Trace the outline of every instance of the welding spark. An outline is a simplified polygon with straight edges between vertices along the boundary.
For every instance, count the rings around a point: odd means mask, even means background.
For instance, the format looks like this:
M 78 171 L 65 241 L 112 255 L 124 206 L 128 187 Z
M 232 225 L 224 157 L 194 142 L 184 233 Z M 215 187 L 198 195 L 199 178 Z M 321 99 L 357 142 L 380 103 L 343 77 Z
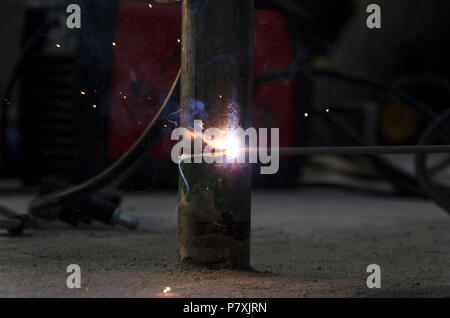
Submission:
M 149 8 L 152 8 L 152 4 L 149 4 Z
M 86 92 L 82 91 L 79 93 L 82 95 L 86 95 Z
M 97 105 L 93 105 L 93 108 L 97 108 Z
M 171 290 L 172 289 L 168 286 L 163 290 L 164 294 L 168 294 Z
M 223 148 L 222 148 L 225 152 L 226 156 L 232 159 L 236 159 L 240 151 L 239 140 L 236 135 L 232 134 L 231 134 L 227 136 L 226 137 L 224 141 Z
M 203 134 L 198 135 L 198 132 L 190 132 L 190 135 L 195 138 L 200 138 L 205 143 L 209 145 L 215 149 L 215 155 L 224 155 L 229 158 L 233 160 L 237 158 L 242 148 L 240 140 L 236 134 L 231 131 L 227 131 L 221 130 L 220 132 L 223 137 L 212 139 L 212 137 L 207 135 Z M 203 122 L 200 124 L 203 129 Z
M 112 42 L 112 46 L 116 46 L 117 45 L 116 42 Z
M 304 117 L 306 118 L 310 116 L 309 115 L 308 113 L 304 113 Z
M 177 39 L 177 42 L 180 43 L 181 43 L 181 39 Z
M 57 48 L 61 48 L 61 46 L 58 42 L 56 45 Z
M 330 113 L 330 109 L 328 108 L 324 111 L 328 113 L 329 111 Z

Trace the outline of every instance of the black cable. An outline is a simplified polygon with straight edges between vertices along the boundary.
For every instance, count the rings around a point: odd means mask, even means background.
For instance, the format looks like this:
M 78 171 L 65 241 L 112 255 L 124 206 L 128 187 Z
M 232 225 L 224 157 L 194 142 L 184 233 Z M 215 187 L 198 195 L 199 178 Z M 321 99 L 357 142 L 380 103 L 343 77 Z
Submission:
M 444 77 L 437 74 L 425 72 L 415 73 L 403 75 L 398 77 L 392 81 L 392 85 L 398 88 L 402 88 L 408 85 L 419 83 L 427 83 L 432 84 L 439 87 L 443 90 L 450 92 L 450 80 Z M 429 174 L 435 174 L 447 167 L 450 162 L 450 157 L 440 162 L 436 163 L 435 166 L 429 168 Z M 379 108 L 387 96 L 383 95 L 379 100 L 376 105 Z
M 10 234 L 19 235 L 26 229 L 30 228 L 32 226 L 33 220 L 30 216 L 23 214 L 19 214 L 6 207 L 0 206 L 0 215 L 6 219 L 0 219 L 0 229 L 7 230 Z
M 0 229 L 11 231 L 16 229 L 20 227 L 22 223 L 21 222 L 19 219 L 11 219 L 9 220 L 0 220 Z
M 388 95 L 400 99 L 409 105 L 418 112 L 424 115 L 428 121 L 432 121 L 437 114 L 426 105 L 426 104 L 392 85 L 387 85 L 381 81 L 344 73 L 339 71 L 314 68 L 315 67 L 300 66 L 302 67 L 297 67 L 287 70 L 281 70 L 276 72 L 266 73 L 258 76 L 255 80 L 255 85 L 262 85 L 262 84 L 278 80 L 295 77 L 298 72 L 312 76 L 333 78 L 346 81 L 347 82 L 359 85 L 368 86 L 384 92 Z
M 393 85 L 387 85 L 381 81 L 365 78 L 360 76 L 345 74 L 341 72 L 332 70 L 319 69 L 305 66 L 295 67 L 289 70 L 283 70 L 276 72 L 262 74 L 255 79 L 255 85 L 260 85 L 269 82 L 288 78 L 295 77 L 298 72 L 303 73 L 306 75 L 333 78 L 346 81 L 354 84 L 372 87 L 392 97 L 398 98 L 426 117 L 427 121 L 431 122 L 436 117 L 436 113 L 427 106 L 426 104 Z M 422 189 L 417 186 L 417 181 L 412 177 L 389 164 L 387 161 L 375 156 L 371 156 L 372 161 L 377 170 L 399 190 L 408 192 L 412 195 L 417 196 L 422 196 Z M 355 139 L 352 135 L 352 139 L 361 145 L 359 138 Z M 346 127 L 346 125 L 337 125 L 341 128 Z
M 155 133 L 153 129 L 169 102 L 179 82 L 181 71 L 180 69 L 166 98 L 158 111 L 152 120 L 138 140 L 117 160 L 110 166 L 95 176 L 79 184 L 64 190 L 37 197 L 30 202 L 28 209 L 31 214 L 36 213 L 43 208 L 60 204 L 64 201 L 76 200 L 112 183 L 116 178 L 120 176 L 138 159 L 145 154 L 155 141 Z
M 370 155 L 369 159 L 376 171 L 398 191 L 399 195 L 417 197 L 424 197 L 423 192 L 414 177 L 394 166 L 386 159 L 380 156 Z M 354 144 L 363 146 L 366 144 L 361 137 L 348 125 L 338 117 L 331 114 L 316 111 L 315 114 L 319 115 L 324 121 L 334 126 L 350 140 Z
M 441 185 L 435 185 L 430 177 L 427 166 L 427 154 L 417 154 L 415 159 L 417 179 L 424 190 L 432 199 L 448 213 L 450 214 L 450 189 Z M 449 109 L 437 118 L 429 128 L 425 132 L 421 138 L 419 144 L 422 145 L 426 145 L 432 143 L 442 132 L 442 127 L 448 128 L 450 124 L 450 109 Z
M 425 104 L 406 93 L 392 86 L 383 84 L 382 82 L 366 79 L 360 77 L 348 75 L 339 72 L 315 69 L 310 73 L 315 75 L 339 78 L 356 83 L 367 85 L 383 90 L 388 94 L 402 100 L 411 106 L 417 111 L 425 115 L 428 120 L 434 119 L 436 116 L 435 112 L 428 108 Z M 423 153 L 416 154 L 416 173 L 418 181 L 424 191 L 439 205 L 447 212 L 450 213 L 450 203 L 449 194 L 450 190 L 441 186 L 435 186 L 430 178 L 426 164 L 427 155 Z M 431 144 L 438 134 L 445 134 L 445 140 L 449 140 L 448 129 L 450 122 L 450 109 L 437 118 L 430 126 L 423 135 L 419 144 L 424 145 Z

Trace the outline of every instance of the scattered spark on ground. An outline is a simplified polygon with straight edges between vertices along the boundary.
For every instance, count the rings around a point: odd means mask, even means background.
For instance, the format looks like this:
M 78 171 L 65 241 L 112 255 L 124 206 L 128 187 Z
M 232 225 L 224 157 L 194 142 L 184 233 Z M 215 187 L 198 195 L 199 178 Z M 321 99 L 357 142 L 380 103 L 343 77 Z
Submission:
M 168 286 L 164 288 L 162 293 L 157 294 L 157 296 L 162 297 L 176 297 L 179 295 L 177 294 L 172 292 L 172 288 Z
M 164 288 L 163 293 L 166 294 L 170 293 L 171 289 L 172 291 L 171 287 L 167 286 L 168 287 Z

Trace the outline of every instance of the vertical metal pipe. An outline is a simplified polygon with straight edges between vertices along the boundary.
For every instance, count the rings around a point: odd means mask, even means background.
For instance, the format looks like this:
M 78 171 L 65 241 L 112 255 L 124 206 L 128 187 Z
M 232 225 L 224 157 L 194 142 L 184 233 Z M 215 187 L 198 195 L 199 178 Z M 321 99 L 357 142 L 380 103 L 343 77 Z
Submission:
M 181 102 L 181 123 L 183 127 L 194 127 L 194 119 L 203 119 L 204 129 L 211 127 L 224 129 L 239 127 L 246 128 L 250 125 L 253 91 L 254 0 L 183 0 Z M 251 193 L 250 170 L 248 166 L 243 164 L 230 164 L 182 163 L 181 168 L 190 190 L 180 177 L 179 195 L 180 199 L 178 221 L 178 237 L 179 257 L 181 261 L 221 268 L 242 269 L 250 267 L 250 227 Z

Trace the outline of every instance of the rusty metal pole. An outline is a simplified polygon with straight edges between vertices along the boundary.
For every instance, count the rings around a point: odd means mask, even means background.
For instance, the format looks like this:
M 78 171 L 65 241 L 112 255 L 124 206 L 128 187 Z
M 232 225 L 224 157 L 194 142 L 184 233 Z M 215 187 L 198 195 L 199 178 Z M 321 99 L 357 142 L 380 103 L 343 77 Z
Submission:
M 182 127 L 194 127 L 194 119 L 203 119 L 204 128 L 234 128 L 239 126 L 245 129 L 251 125 L 251 117 L 253 86 L 254 0 L 182 0 L 182 29 L 181 123 Z M 181 168 L 190 190 L 180 176 L 179 194 L 180 200 L 178 219 L 178 244 L 180 261 L 218 268 L 245 269 L 250 267 L 250 229 L 251 191 L 250 168 L 243 164 L 231 164 L 182 163 Z

